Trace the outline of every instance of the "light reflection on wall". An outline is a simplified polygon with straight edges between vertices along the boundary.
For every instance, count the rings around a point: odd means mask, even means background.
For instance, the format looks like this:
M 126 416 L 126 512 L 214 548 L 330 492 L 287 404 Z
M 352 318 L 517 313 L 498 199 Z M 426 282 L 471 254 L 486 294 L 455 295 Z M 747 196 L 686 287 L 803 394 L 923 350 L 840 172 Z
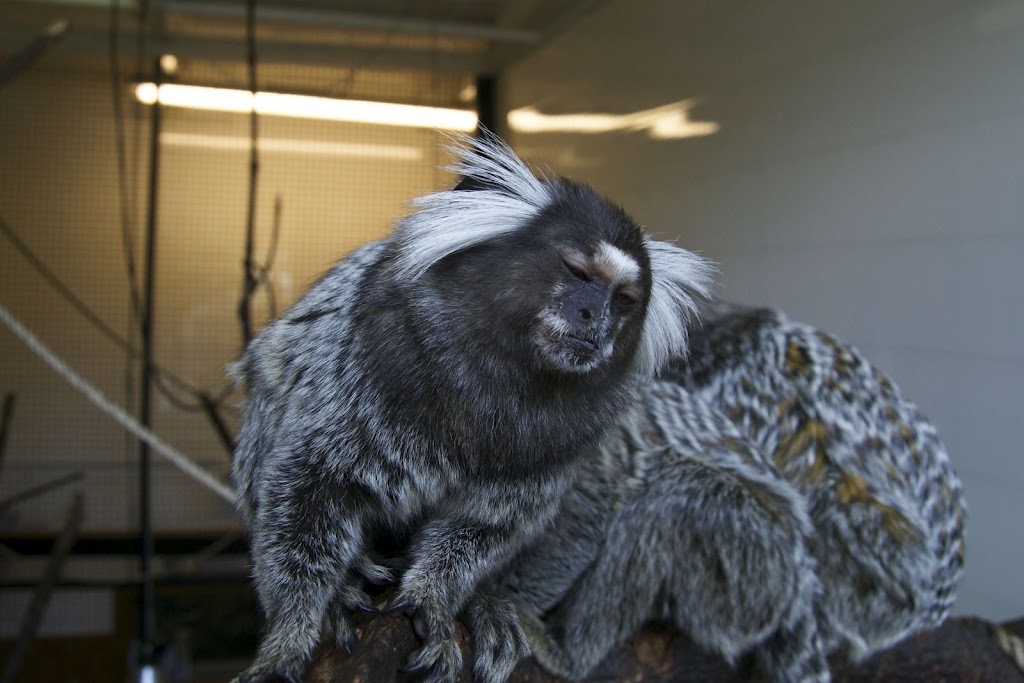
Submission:
M 545 114 L 532 106 L 522 107 L 508 112 L 507 119 L 509 127 L 517 133 L 569 133 L 594 134 L 616 132 L 645 132 L 648 137 L 659 140 L 678 139 L 711 135 L 720 130 L 720 124 L 712 121 L 691 121 L 688 114 L 697 102 L 693 99 L 687 99 L 654 108 L 626 114 L 592 113 Z

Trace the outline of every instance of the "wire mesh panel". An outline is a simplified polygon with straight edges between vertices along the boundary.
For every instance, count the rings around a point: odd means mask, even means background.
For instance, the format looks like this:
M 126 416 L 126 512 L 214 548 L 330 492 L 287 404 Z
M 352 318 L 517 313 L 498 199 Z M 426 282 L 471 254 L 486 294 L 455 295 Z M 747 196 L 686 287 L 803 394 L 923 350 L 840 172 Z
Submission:
M 5 239 L 0 240 L 0 300 L 48 345 L 116 403 L 134 410 L 138 403 L 139 362 L 126 347 L 139 348 L 138 316 L 149 183 L 150 108 L 135 101 L 132 81 L 121 80 L 115 93 L 108 72 L 62 67 L 28 71 L 0 91 L 0 209 Z M 240 352 L 244 336 L 237 312 L 242 294 L 249 205 L 251 124 L 249 114 L 163 107 L 158 143 L 155 263 L 153 430 L 220 478 L 228 478 L 229 452 L 201 403 L 204 397 L 215 405 L 230 435 L 237 426 L 239 395 L 232 393 L 224 369 Z M 258 118 L 253 257 L 260 284 L 250 302 L 255 330 L 299 296 L 317 275 L 350 250 L 385 233 L 413 196 L 448 184 L 441 134 L 429 129 L 265 116 Z M 5 330 L 0 332 L 0 392 L 16 394 L 17 400 L 0 475 L 0 500 L 65 473 L 80 471 L 86 498 L 85 534 L 133 533 L 138 527 L 137 443 L 120 427 L 76 393 Z M 464 108 L 470 76 L 364 68 L 260 65 L 260 89 Z M 152 509 L 156 534 L 208 534 L 237 528 L 236 516 L 228 504 L 155 456 Z M 66 495 L 57 490 L 0 511 L 0 530 L 6 535 L 53 533 L 58 527 Z M 182 62 L 176 81 L 245 89 L 247 71 L 239 62 Z M 107 327 L 102 330 L 80 313 L 84 307 Z M 63 293 L 52 286 L 55 279 L 67 288 Z

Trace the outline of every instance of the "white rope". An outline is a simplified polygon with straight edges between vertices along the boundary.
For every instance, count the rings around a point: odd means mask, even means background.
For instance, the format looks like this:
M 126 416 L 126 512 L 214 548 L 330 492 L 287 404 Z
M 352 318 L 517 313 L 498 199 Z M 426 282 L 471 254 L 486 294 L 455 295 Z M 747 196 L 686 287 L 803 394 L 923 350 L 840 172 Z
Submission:
M 66 364 L 10 313 L 8 309 L 0 303 L 0 319 L 27 346 L 71 385 L 83 394 L 95 405 L 140 439 L 148 444 L 186 474 L 233 505 L 236 497 L 233 489 L 207 471 L 145 427 L 120 407 L 110 400 Z

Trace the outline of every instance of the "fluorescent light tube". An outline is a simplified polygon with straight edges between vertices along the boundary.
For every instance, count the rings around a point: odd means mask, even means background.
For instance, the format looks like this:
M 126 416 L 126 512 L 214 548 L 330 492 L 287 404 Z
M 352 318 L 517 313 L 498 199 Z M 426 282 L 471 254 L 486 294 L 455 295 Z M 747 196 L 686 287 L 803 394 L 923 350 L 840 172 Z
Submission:
M 337 142 L 261 137 L 258 140 L 258 150 L 262 152 L 306 155 L 385 159 L 397 161 L 421 161 L 424 155 L 421 149 L 408 145 L 400 145 L 373 143 Z M 203 148 L 215 150 L 248 152 L 251 145 L 250 137 L 233 136 L 162 132 L 159 140 L 164 145 Z
M 145 104 L 159 103 L 165 106 L 240 113 L 248 113 L 255 108 L 256 113 L 263 115 L 338 121 L 471 132 L 477 127 L 477 117 L 474 111 L 413 105 L 330 98 L 259 91 L 254 95 L 250 91 L 174 84 L 139 83 L 135 89 L 136 99 Z

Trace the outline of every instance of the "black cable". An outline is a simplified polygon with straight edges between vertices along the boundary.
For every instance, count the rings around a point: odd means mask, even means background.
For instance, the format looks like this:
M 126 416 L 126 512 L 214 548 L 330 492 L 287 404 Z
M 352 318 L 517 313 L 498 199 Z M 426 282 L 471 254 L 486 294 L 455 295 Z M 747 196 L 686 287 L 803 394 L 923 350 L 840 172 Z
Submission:
M 141 319 L 141 308 L 132 226 L 134 214 L 134 202 L 129 200 L 125 126 L 122 102 L 123 93 L 121 83 L 119 39 L 119 25 L 120 11 L 119 0 L 111 0 L 108 28 L 108 58 L 115 131 L 115 149 L 117 170 L 122 248 L 129 286 L 129 291 L 134 323 Z
M 119 27 L 120 11 L 119 0 L 111 0 L 108 32 L 109 66 L 113 103 L 122 242 L 122 247 L 129 285 L 132 314 L 131 329 L 139 329 L 143 317 L 133 234 L 135 207 L 134 194 L 129 191 L 125 123 L 122 101 L 123 96 L 120 67 Z M 233 450 L 233 444 L 220 413 L 221 405 L 235 390 L 229 383 L 215 398 L 151 364 L 150 370 L 154 388 L 174 407 L 184 412 L 204 412 L 230 454 Z M 145 12 L 139 12 L 136 45 L 136 72 L 141 73 L 148 35 L 145 25 Z M 132 369 L 129 365 L 126 378 L 126 395 L 131 395 L 134 385 Z M 136 170 L 138 165 L 140 127 L 136 116 L 135 134 Z M 179 390 L 191 394 L 191 400 L 183 400 L 168 386 L 168 382 L 176 384 Z M 135 359 L 141 355 L 125 340 L 123 345 Z
M 9 393 L 5 395 L 2 407 L 0 410 L 0 467 L 3 463 L 6 443 L 16 398 L 14 393 Z
M 267 297 L 267 305 L 270 318 L 277 318 L 277 300 L 276 291 L 271 277 L 271 273 L 277 253 L 281 223 L 282 209 L 282 199 L 279 193 L 275 195 L 274 210 L 274 216 L 270 241 L 264 263 L 260 268 L 259 285 L 266 289 Z
M 183 400 L 174 394 L 172 390 L 168 387 L 160 373 L 150 373 L 154 386 L 158 391 L 173 407 L 184 412 L 197 412 L 203 410 L 203 406 L 201 400 L 202 392 L 197 389 L 194 393 L 191 391 L 187 392 L 194 396 L 194 402 Z
M 137 352 L 128 341 L 115 331 L 95 313 L 41 261 L 21 239 L 3 217 L 0 217 L 0 230 L 27 262 L 74 308 L 96 328 L 124 351 L 137 355 Z
M 128 177 L 125 122 L 122 104 L 119 39 L 120 27 L 120 0 L 111 0 L 108 30 L 109 69 L 113 102 L 122 241 L 122 246 L 129 285 L 134 328 L 141 324 L 142 316 L 133 231 L 135 205 L 133 196 L 128 187 Z M 154 387 L 175 408 L 188 412 L 204 412 L 229 452 L 234 448 L 219 412 L 223 403 L 235 390 L 229 384 L 214 398 L 168 372 L 150 364 Z M 248 313 L 248 301 L 259 284 L 267 285 L 271 313 L 276 316 L 276 296 L 268 276 L 277 249 L 280 217 L 280 197 L 275 200 L 275 221 L 267 264 L 259 268 L 252 262 L 250 250 L 246 268 L 247 277 L 243 316 L 243 326 L 247 340 L 251 335 L 251 324 Z M 257 119 L 253 110 L 251 122 L 251 158 L 249 224 L 250 244 L 255 221 L 255 180 L 258 169 L 257 144 Z M 248 0 L 247 33 L 249 48 L 250 88 L 256 93 L 255 60 L 255 31 L 254 0 Z M 86 317 L 133 357 L 139 358 L 141 353 L 89 311 Z M 140 73 L 146 48 L 145 12 L 139 12 L 136 48 L 136 68 Z M 78 301 L 83 314 L 89 309 L 62 285 L 57 289 L 71 301 Z M 180 399 L 169 386 L 168 382 L 191 396 L 192 401 Z M 140 127 L 136 121 L 136 138 L 134 146 L 138 157 Z M 41 262 L 33 256 L 31 260 L 41 267 Z M 54 276 L 50 282 L 60 283 Z
M 81 471 L 75 471 L 22 490 L 6 498 L 0 500 L 0 512 L 3 512 L 10 508 L 23 502 L 35 498 L 83 479 L 84 475 Z
M 220 414 L 218 402 L 204 393 L 201 397 L 202 404 L 212 425 L 225 448 L 229 454 L 233 454 L 235 447 L 234 439 L 230 432 L 227 428 Z
M 134 222 L 137 216 L 138 171 L 141 165 L 141 146 L 140 103 L 133 101 L 132 111 L 134 135 L 131 148 L 133 156 L 130 174 L 128 164 L 128 148 L 122 106 L 119 42 L 120 28 L 120 8 L 118 0 L 112 0 L 109 28 L 109 52 L 112 93 L 115 115 L 114 124 L 117 149 L 119 198 L 120 202 L 122 256 L 129 287 L 129 311 L 126 334 L 131 339 L 137 338 L 141 333 L 143 315 L 134 236 Z M 142 0 L 135 14 L 136 30 L 135 45 L 134 78 L 141 78 L 148 34 L 146 27 L 148 13 L 148 0 Z M 126 359 L 123 378 L 126 407 L 133 412 L 137 407 L 136 354 L 129 354 Z M 129 467 L 136 462 L 136 454 L 132 452 L 136 442 L 133 436 L 125 433 L 125 456 Z M 136 513 L 132 505 L 134 491 L 130 487 L 124 497 L 126 518 Z M 129 182 L 132 192 L 128 192 Z
M 264 263 L 261 269 L 264 275 L 267 276 L 273 267 L 278 247 L 283 205 L 280 193 L 275 195 L 274 206 L 274 215 L 270 242 Z

